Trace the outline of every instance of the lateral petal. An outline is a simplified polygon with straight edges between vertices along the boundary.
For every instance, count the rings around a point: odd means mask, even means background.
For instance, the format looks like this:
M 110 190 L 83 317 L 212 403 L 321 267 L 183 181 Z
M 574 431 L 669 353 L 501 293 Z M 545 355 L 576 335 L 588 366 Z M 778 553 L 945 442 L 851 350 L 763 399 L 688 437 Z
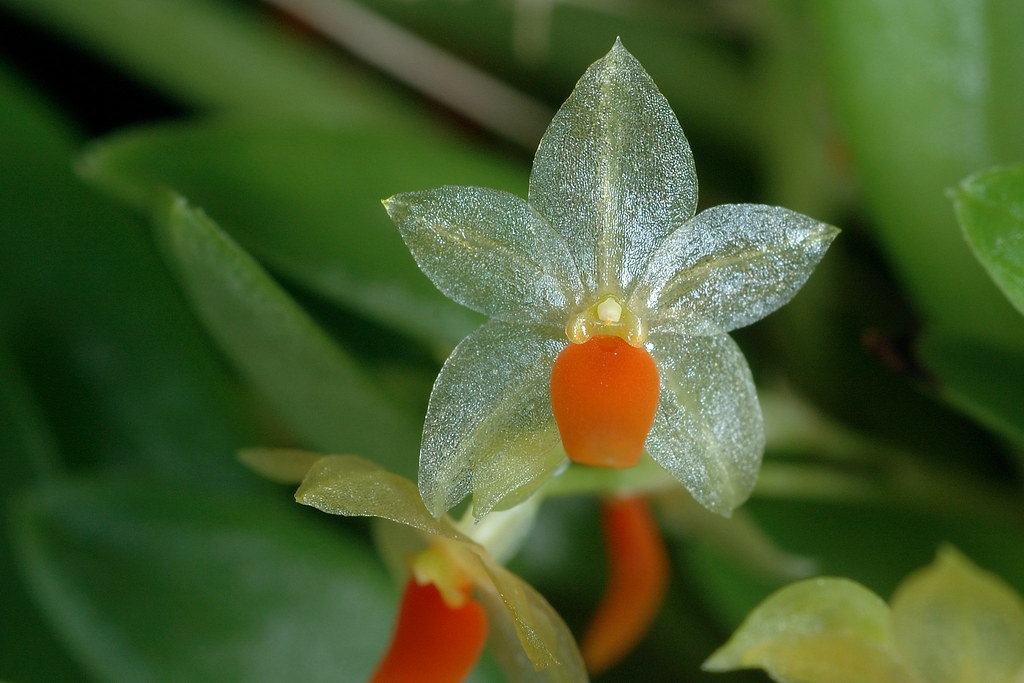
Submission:
M 310 469 L 295 495 L 296 502 L 314 507 L 326 513 L 347 516 L 378 517 L 417 529 L 429 534 L 464 541 L 469 540 L 452 528 L 448 522 L 432 517 L 424 507 L 415 485 L 406 478 L 390 472 L 373 462 L 356 456 L 329 455 L 321 457 Z
M 482 601 L 487 610 L 496 633 L 504 635 L 492 641 L 496 655 L 510 681 L 538 683 L 574 683 L 588 680 L 584 664 L 575 640 L 564 621 L 543 597 L 527 583 L 501 566 L 488 555 L 474 549 L 489 579 L 479 581 Z M 520 647 L 513 647 L 517 639 Z M 487 594 L 491 586 L 494 593 Z
M 490 321 L 459 343 L 444 365 L 434 385 L 426 415 L 420 459 L 419 488 L 425 504 L 438 517 L 471 493 L 477 518 L 496 508 L 507 507 L 525 498 L 565 461 L 550 403 L 550 379 L 553 362 L 566 343 L 561 329 Z
M 638 61 L 617 41 L 609 53 L 589 67 L 547 129 L 536 153 L 530 179 L 529 202 L 550 222 L 568 244 L 587 292 L 608 288 L 625 290 L 643 271 L 651 253 L 670 230 L 694 215 L 697 198 L 697 185 L 692 152 L 671 107 Z
M 750 371 L 742 352 L 728 335 L 688 337 L 662 331 L 652 332 L 649 339 L 650 351 L 657 364 L 661 378 L 659 404 L 647 443 L 648 451 L 653 459 L 683 483 L 697 501 L 712 511 L 727 516 L 747 499 L 755 484 L 761 461 L 765 440 L 762 417 Z
M 385 200 L 384 205 L 421 269 L 446 296 L 464 305 L 494 318 L 538 323 L 543 322 L 564 324 L 564 311 L 577 304 L 580 282 L 567 247 L 560 236 L 521 198 L 503 191 L 476 187 L 446 186 L 430 190 L 402 193 Z
M 719 205 L 703 211 L 670 234 L 659 246 L 630 296 L 628 305 L 635 310 L 649 310 L 648 323 L 651 327 L 662 326 L 682 334 L 696 335 L 721 333 L 753 323 L 788 302 L 807 279 L 838 232 L 836 228 L 784 208 L 752 204 Z

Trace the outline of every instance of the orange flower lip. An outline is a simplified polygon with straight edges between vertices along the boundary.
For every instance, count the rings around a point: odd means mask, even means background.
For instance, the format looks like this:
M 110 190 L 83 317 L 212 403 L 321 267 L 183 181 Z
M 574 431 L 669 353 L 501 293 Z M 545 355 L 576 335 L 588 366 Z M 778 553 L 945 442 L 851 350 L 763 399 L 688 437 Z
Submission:
M 438 588 L 432 583 L 421 584 L 411 577 L 406 585 L 392 642 L 371 679 L 371 683 L 456 683 L 463 680 L 472 670 L 485 646 L 488 628 L 485 612 L 480 604 L 468 597 L 460 607 L 453 608 L 448 605 Z
M 635 466 L 641 457 L 657 406 L 660 386 L 658 370 L 654 360 L 645 349 L 632 346 L 620 336 L 598 335 L 581 344 L 571 344 L 560 353 L 553 367 L 551 377 L 551 399 L 553 411 L 565 451 L 573 462 L 593 466 L 623 468 Z
M 589 672 L 596 674 L 605 671 L 623 659 L 645 635 L 661 606 L 669 581 L 669 566 L 668 555 L 653 515 L 644 498 L 616 498 L 604 501 L 602 518 L 610 569 L 609 582 L 601 602 L 589 624 L 581 642 L 581 650 Z

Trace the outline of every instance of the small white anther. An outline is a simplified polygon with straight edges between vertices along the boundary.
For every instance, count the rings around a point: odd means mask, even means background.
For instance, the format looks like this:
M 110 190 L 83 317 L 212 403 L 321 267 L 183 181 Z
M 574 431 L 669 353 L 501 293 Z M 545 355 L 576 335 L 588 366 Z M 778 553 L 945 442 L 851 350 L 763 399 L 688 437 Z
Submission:
M 620 320 L 622 312 L 622 307 L 612 296 L 608 296 L 601 302 L 597 305 L 597 314 L 600 321 L 605 324 L 617 324 Z

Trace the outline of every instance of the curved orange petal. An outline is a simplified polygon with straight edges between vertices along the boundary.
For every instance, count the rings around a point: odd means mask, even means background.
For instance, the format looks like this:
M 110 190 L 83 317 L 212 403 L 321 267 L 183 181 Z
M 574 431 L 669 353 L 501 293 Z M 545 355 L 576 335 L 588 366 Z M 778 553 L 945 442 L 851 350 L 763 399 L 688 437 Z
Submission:
M 482 606 L 470 598 L 454 610 L 447 605 L 438 589 L 432 583 L 420 584 L 411 577 L 406 585 L 393 638 L 370 683 L 460 683 L 471 672 L 485 645 L 487 633 L 487 620 Z
M 632 346 L 619 336 L 598 335 L 581 344 L 570 344 L 560 353 L 553 366 L 551 380 L 551 396 L 552 408 L 566 454 L 575 462 L 587 465 L 620 468 L 635 466 L 641 457 L 657 406 L 660 386 L 658 371 L 654 360 L 645 349 Z
M 607 670 L 628 654 L 645 635 L 663 600 L 669 577 L 668 555 L 660 533 L 646 500 L 641 498 L 618 498 L 605 501 L 603 509 L 603 525 L 609 562 L 609 582 L 598 608 L 591 620 L 581 642 L 581 651 L 589 672 L 598 673 Z

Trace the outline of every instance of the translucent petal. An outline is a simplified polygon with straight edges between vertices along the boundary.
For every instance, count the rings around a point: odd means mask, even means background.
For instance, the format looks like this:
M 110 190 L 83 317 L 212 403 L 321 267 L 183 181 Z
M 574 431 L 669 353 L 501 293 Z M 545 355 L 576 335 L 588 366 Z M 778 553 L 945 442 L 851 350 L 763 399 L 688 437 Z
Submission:
M 649 310 L 647 321 L 652 328 L 660 325 L 682 334 L 697 335 L 724 332 L 744 326 L 762 318 L 790 300 L 807 279 L 838 232 L 836 228 L 783 208 L 750 204 L 718 206 L 705 210 L 677 229 L 661 243 L 630 296 L 628 305 L 635 310 Z
M 415 484 L 402 476 L 389 472 L 373 462 L 354 456 L 334 456 L 321 457 L 313 466 L 294 496 L 297 502 L 314 507 L 326 513 L 347 516 L 363 516 L 383 518 L 424 531 L 429 534 L 459 540 L 468 540 L 445 523 L 434 518 L 425 508 Z
M 588 680 L 584 664 L 573 636 L 559 615 L 541 595 L 528 584 L 496 563 L 487 554 L 477 551 L 495 593 L 490 596 L 481 596 L 493 627 L 497 633 L 505 636 L 492 639 L 496 655 L 510 681 L 525 682 L 575 683 Z M 517 641 L 523 647 L 514 647 Z
M 901 666 L 894 650 L 889 610 L 881 598 L 859 584 L 840 578 L 816 578 L 797 582 L 772 594 L 751 613 L 725 646 L 716 651 L 703 665 L 706 670 L 721 672 L 744 668 L 763 668 L 777 681 L 797 683 L 905 683 L 912 680 Z
M 547 129 L 537 151 L 530 180 L 529 201 L 555 228 L 568 244 L 586 289 L 626 290 L 631 282 L 642 273 L 651 254 L 663 237 L 694 214 L 697 198 L 697 184 L 691 150 L 670 106 L 638 61 L 617 41 L 609 53 L 589 67 Z
M 421 269 L 445 295 L 465 305 L 495 318 L 536 323 L 547 322 L 564 325 L 566 308 L 575 306 L 580 289 L 579 279 L 563 239 L 521 198 L 506 192 L 485 188 L 447 186 L 431 190 L 398 194 L 385 201 L 385 206 Z
M 755 485 L 765 441 L 762 417 L 750 371 L 740 349 L 728 335 L 689 337 L 658 331 L 651 334 L 649 344 L 661 376 L 661 390 L 655 420 L 647 442 L 648 451 L 653 459 L 683 483 L 697 501 L 712 511 L 726 515 L 746 500 Z
M 438 517 L 472 492 L 476 517 L 480 517 L 496 507 L 507 507 L 525 498 L 565 460 L 550 403 L 550 379 L 553 362 L 566 343 L 562 329 L 490 321 L 461 342 L 447 360 L 435 383 L 426 415 L 420 460 L 419 485 L 423 500 L 434 515 Z
M 934 563 L 909 577 L 897 590 L 892 600 L 894 629 L 898 647 L 909 663 L 930 683 L 993 683 L 1009 681 L 1024 669 L 1024 599 L 998 577 L 980 569 L 952 547 L 942 548 Z

